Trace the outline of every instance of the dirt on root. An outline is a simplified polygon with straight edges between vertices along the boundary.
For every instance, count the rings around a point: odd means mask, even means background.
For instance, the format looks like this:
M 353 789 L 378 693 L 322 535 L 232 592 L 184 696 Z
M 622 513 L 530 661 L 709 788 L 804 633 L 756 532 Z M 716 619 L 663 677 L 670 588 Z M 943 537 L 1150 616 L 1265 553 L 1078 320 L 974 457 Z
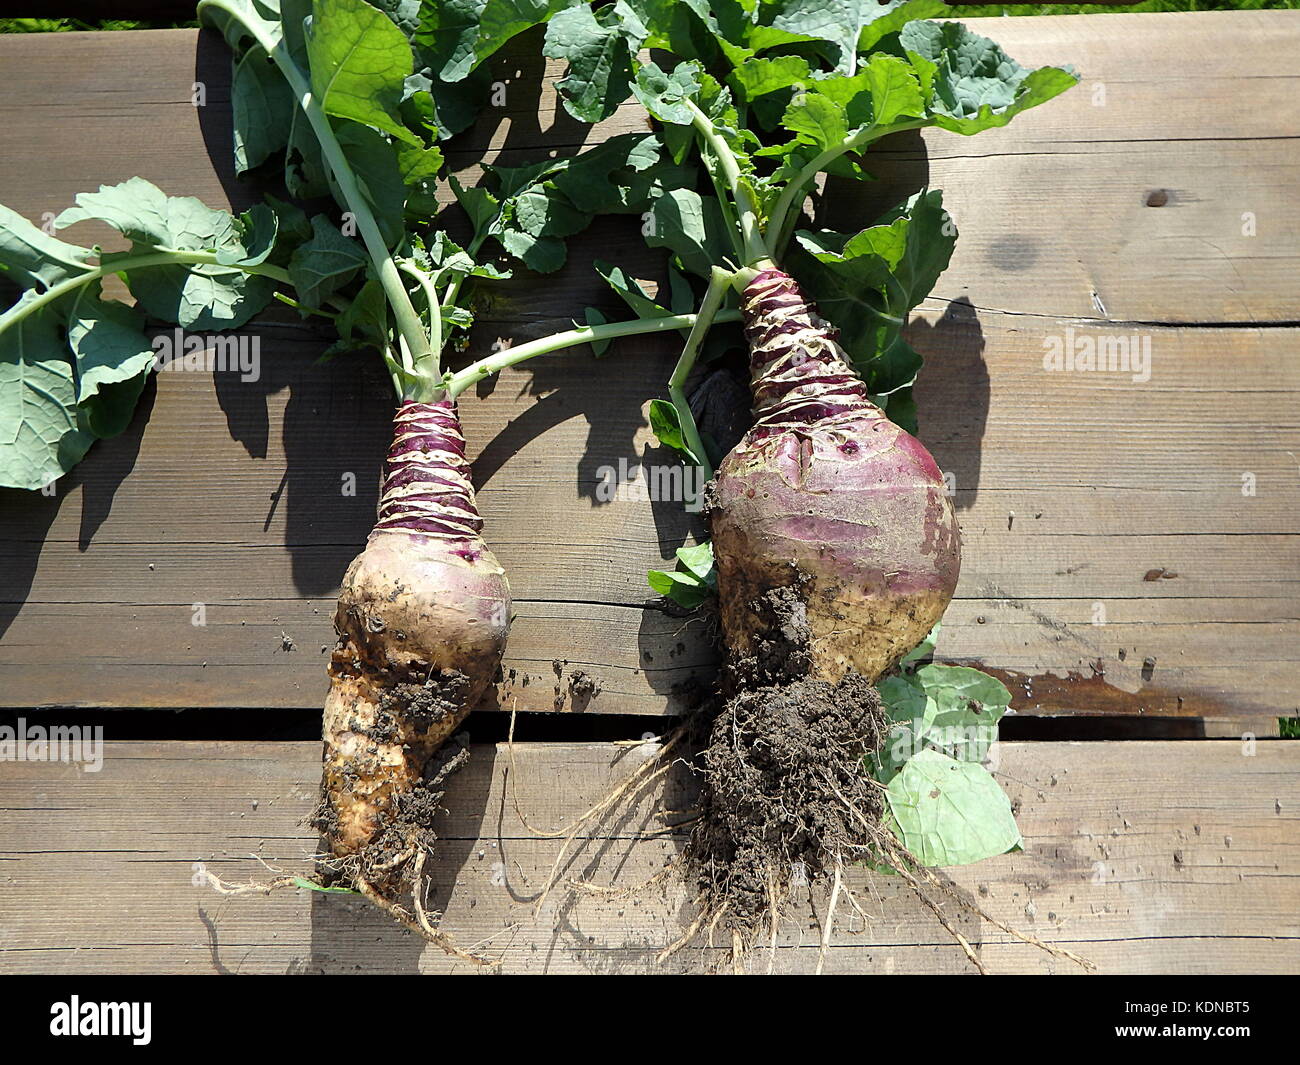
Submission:
M 756 606 L 770 624 L 751 658 L 729 664 L 725 680 L 729 691 L 712 721 L 699 761 L 702 778 L 699 816 L 684 854 L 699 893 L 703 923 L 737 931 L 746 945 L 772 925 L 793 888 L 827 875 L 835 866 L 861 857 L 874 841 L 884 808 L 881 793 L 864 770 L 863 760 L 884 743 L 888 726 L 877 692 L 864 678 L 852 672 L 836 685 L 811 677 L 810 635 L 803 598 L 797 586 L 770 590 Z
M 378 893 L 398 904 L 409 896 L 412 884 L 413 857 L 422 851 L 432 855 L 437 839 L 432 823 L 442 810 L 447 779 L 469 761 L 468 738 L 461 733 L 437 752 L 427 765 L 425 776 L 411 788 L 395 796 L 391 808 L 381 816 L 378 829 L 368 843 L 356 853 L 341 861 L 331 858 L 323 859 L 317 873 L 326 886 L 356 886 L 356 876 L 361 875 Z M 329 839 L 337 815 L 332 805 L 323 798 L 310 824 Z
M 328 778 L 322 781 L 322 797 L 310 823 L 330 842 L 338 836 L 338 801 L 347 801 L 347 792 L 360 773 L 371 774 L 382 771 L 375 758 L 385 749 L 401 748 L 407 765 L 417 767 L 418 777 L 390 793 L 387 808 L 379 814 L 377 828 L 364 847 L 342 859 L 324 858 L 318 871 L 324 883 L 352 887 L 360 876 L 379 893 L 393 901 L 410 892 L 414 857 L 421 853 L 431 854 L 437 838 L 432 823 L 442 808 L 446 779 L 469 760 L 468 738 L 461 733 L 440 744 L 438 739 L 457 726 L 464 716 L 468 677 L 456 671 L 441 671 L 423 680 L 395 681 L 381 690 L 371 721 L 349 720 L 349 728 L 368 739 L 357 764 L 349 764 L 342 774 L 342 794 L 330 795 Z

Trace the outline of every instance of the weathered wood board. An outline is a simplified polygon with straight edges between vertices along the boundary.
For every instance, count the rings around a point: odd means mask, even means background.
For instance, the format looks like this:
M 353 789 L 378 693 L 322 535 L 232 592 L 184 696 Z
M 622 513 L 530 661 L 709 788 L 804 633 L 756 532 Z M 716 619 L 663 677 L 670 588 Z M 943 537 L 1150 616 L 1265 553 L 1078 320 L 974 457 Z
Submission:
M 1297 712 L 1300 463 L 1297 264 L 1300 190 L 1300 18 L 1291 11 L 998 20 L 992 31 L 1019 59 L 1074 63 L 1085 82 L 1062 99 L 975 140 L 930 133 L 881 146 L 879 207 L 926 181 L 939 186 L 963 233 L 952 266 L 909 330 L 927 362 L 919 388 L 923 435 L 952 477 L 966 544 L 963 580 L 943 633 L 939 655 L 1007 674 L 1020 712 L 1187 715 L 1233 723 Z M 263 375 L 256 383 L 184 373 L 160 374 L 156 394 L 124 437 L 99 445 L 52 498 L 0 491 L 0 703 L 6 705 L 317 706 L 324 684 L 321 646 L 331 642 L 330 596 L 370 523 L 391 400 L 373 359 L 312 365 L 325 342 L 295 321 L 268 321 L 250 329 L 263 341 Z M 715 668 L 700 624 L 659 610 L 642 579 L 698 528 L 673 501 L 599 498 L 606 466 L 662 463 L 642 412 L 665 380 L 673 345 L 631 342 L 598 368 L 584 352 L 534 363 L 462 404 L 491 542 L 510 571 L 519 616 L 496 705 L 543 711 L 556 706 L 555 661 L 591 672 L 602 692 L 579 710 L 654 714 L 681 711 L 683 686 Z M 171 192 L 243 207 L 254 193 L 230 175 L 227 58 L 219 39 L 189 31 L 0 37 L 0 200 L 35 220 L 66 207 L 76 191 L 142 174 Z M 508 57 L 499 64 L 509 102 L 456 148 L 467 173 L 486 152 L 521 158 L 637 126 L 632 108 L 590 134 L 559 112 L 536 67 Z M 570 265 L 537 299 L 538 283 L 511 285 L 494 302 L 474 346 L 541 334 L 591 301 L 618 313 L 591 278 L 590 257 L 637 243 L 616 219 L 573 242 Z M 1044 370 L 1045 344 L 1070 337 L 1150 343 L 1150 376 Z M 829 213 L 866 222 L 873 205 L 847 202 L 832 188 Z M 654 258 L 632 250 L 632 264 L 652 276 Z M 190 102 L 195 81 L 206 86 L 205 107 Z M 1247 77 L 1266 51 L 1269 77 Z
M 277 870 L 308 873 L 316 839 L 300 825 L 316 801 L 317 743 L 109 743 L 100 772 L 36 762 L 8 765 L 0 778 L 0 972 L 437 972 L 470 970 L 417 940 L 361 901 L 296 891 L 228 898 L 193 884 L 199 862 L 227 882 L 249 882 Z M 956 888 L 1000 921 L 1088 958 L 1103 972 L 1300 972 L 1300 746 L 1280 741 L 1075 743 L 1004 743 L 995 748 L 999 778 L 1013 799 L 1025 839 L 1025 851 L 952 871 Z M 684 887 L 670 876 L 643 892 L 612 898 L 570 890 L 574 879 L 629 889 L 651 878 L 678 854 L 681 838 L 665 831 L 662 809 L 681 810 L 691 802 L 688 781 L 653 787 L 569 849 L 558 888 L 533 912 L 562 845 L 529 831 L 558 831 L 652 753 L 654 746 L 518 744 L 513 772 L 507 747 L 477 746 L 447 794 L 434 900 L 445 912 L 443 926 L 464 945 L 478 944 L 508 972 L 655 972 L 654 954 L 681 934 L 692 914 Z M 842 910 L 825 963 L 826 971 L 885 973 L 974 971 L 949 934 L 895 878 L 867 877 L 855 870 L 849 881 L 870 921 Z M 1078 968 L 1013 939 L 949 899 L 942 907 L 992 972 L 1073 972 Z M 786 920 L 775 957 L 762 948 L 749 959 L 750 971 L 804 972 L 815 968 L 827 899 L 804 893 Z M 668 963 L 667 971 L 698 971 L 725 961 L 720 951 L 685 950 Z

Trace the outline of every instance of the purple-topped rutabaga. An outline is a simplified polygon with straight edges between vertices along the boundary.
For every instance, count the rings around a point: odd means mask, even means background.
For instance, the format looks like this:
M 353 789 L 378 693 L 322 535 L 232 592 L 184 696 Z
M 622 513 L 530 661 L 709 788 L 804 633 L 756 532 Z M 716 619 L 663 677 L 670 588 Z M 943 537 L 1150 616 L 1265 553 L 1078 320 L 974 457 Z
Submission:
M 822 320 L 792 277 L 779 269 L 759 272 L 744 289 L 741 308 L 750 345 L 755 424 L 719 466 L 712 500 L 711 522 L 725 637 L 730 653 L 744 659 L 770 634 L 754 604 L 770 589 L 794 585 L 806 605 L 812 637 L 813 676 L 836 683 L 851 669 L 872 682 L 917 644 L 940 618 L 956 587 L 960 563 L 960 534 L 940 471 L 925 447 L 875 406 L 838 343 L 835 330 Z
M 482 539 L 463 435 L 454 400 L 444 397 L 430 403 L 405 401 L 396 413 L 376 522 L 365 549 L 346 571 L 334 620 L 339 637 L 329 668 L 331 684 L 325 707 L 325 797 L 319 821 L 334 858 L 381 856 L 398 873 L 418 847 L 418 827 L 403 816 L 402 805 L 424 777 L 430 758 L 479 702 L 496 673 L 505 647 L 510 619 L 510 591 L 504 572 Z M 383 879 L 383 872 L 361 869 L 368 880 Z

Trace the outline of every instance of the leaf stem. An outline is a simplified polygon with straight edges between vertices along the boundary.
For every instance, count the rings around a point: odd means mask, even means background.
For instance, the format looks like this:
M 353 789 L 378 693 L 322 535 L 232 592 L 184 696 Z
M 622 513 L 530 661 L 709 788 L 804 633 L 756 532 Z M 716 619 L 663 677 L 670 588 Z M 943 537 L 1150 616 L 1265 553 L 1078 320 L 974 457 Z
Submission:
M 282 292 L 276 291 L 271 294 L 275 299 L 298 311 L 305 316 L 317 316 L 326 318 L 332 321 L 337 321 L 339 314 L 321 309 L 310 308 Z
M 448 396 L 454 398 L 479 381 L 493 374 L 534 357 L 571 347 L 638 335 L 673 331 L 694 327 L 697 318 L 696 314 L 682 314 L 575 328 L 502 350 L 444 378 Z M 739 312 L 721 311 L 714 317 L 715 321 L 739 320 Z
M 736 274 L 714 265 L 708 286 L 678 361 L 669 380 L 668 387 L 670 398 L 676 410 L 684 441 L 689 449 L 699 460 L 699 465 L 703 472 L 702 482 L 712 479 L 713 471 L 691 409 L 684 393 L 684 386 L 694 366 L 704 339 L 713 323 L 717 320 L 723 299 L 735 280 Z
M 163 265 L 189 264 L 218 266 L 223 269 L 268 277 L 286 283 L 290 281 L 288 273 L 282 269 L 269 264 L 247 265 L 220 263 L 214 253 L 201 251 L 160 250 L 144 254 L 115 258 L 56 284 L 32 299 L 15 305 L 0 317 L 0 331 L 21 321 L 41 308 L 84 285 L 98 279 L 125 271 Z
M 737 263 L 743 263 L 746 257 L 746 249 L 738 216 L 724 185 L 718 173 L 705 157 L 706 168 L 715 191 L 731 245 L 735 253 Z
M 443 301 L 443 306 L 451 306 L 455 304 L 466 276 L 463 272 L 456 271 L 444 294 Z M 466 248 L 466 253 L 474 259 L 486 239 L 487 233 L 476 235 Z
M 441 306 L 433 278 L 412 263 L 404 260 L 399 263 L 399 267 L 418 282 L 425 296 L 428 306 L 431 350 L 427 355 L 415 358 L 416 371 L 431 380 L 438 378 L 441 373 L 442 323 Z M 422 365 L 429 370 L 425 375 Z
M 198 13 L 209 7 L 222 11 L 238 22 L 278 67 L 298 101 L 321 147 L 323 156 L 341 192 L 346 209 L 352 213 L 392 310 L 397 328 L 418 364 L 434 351 L 431 342 L 422 324 L 368 204 L 362 194 L 350 165 L 319 102 L 315 99 L 309 82 L 292 57 L 284 40 L 275 41 L 269 38 L 261 26 L 246 19 L 243 11 L 229 0 L 199 0 Z M 424 382 L 431 392 L 437 391 L 437 374 Z
M 892 133 L 924 127 L 932 123 L 929 118 L 921 118 L 894 123 L 883 127 L 872 125 L 865 127 L 839 144 L 824 150 L 803 167 L 794 178 L 787 183 L 768 219 L 766 243 L 767 253 L 773 260 L 779 260 L 787 244 L 805 194 L 805 189 L 827 165 L 846 153 L 861 150 L 877 140 Z
M 747 266 L 770 257 L 761 236 L 758 207 L 748 183 L 742 174 L 736 157 L 711 120 L 694 101 L 688 98 L 683 101 L 692 114 L 692 123 L 698 134 L 717 160 L 727 185 L 731 190 L 737 211 L 742 243 L 741 252 Z

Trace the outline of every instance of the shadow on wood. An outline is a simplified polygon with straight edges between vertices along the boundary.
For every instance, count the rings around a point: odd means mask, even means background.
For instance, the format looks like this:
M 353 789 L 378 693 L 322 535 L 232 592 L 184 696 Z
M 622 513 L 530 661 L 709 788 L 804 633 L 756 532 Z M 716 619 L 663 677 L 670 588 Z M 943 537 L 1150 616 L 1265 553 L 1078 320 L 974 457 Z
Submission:
M 156 381 L 149 377 L 128 426 L 119 436 L 93 443 L 96 462 L 80 464 L 58 481 L 54 494 L 0 487 L 0 535 L 7 548 L 0 556 L 0 638 L 17 617 L 29 595 L 46 537 L 65 499 L 74 488 L 81 487 L 81 516 L 77 543 L 79 552 L 85 552 L 111 511 L 115 494 L 135 465 L 156 397 Z
M 220 33 L 210 28 L 206 28 L 196 35 L 194 71 L 194 81 L 204 87 L 205 103 L 199 110 L 199 129 L 212 164 L 212 173 L 216 175 L 233 212 L 238 214 L 262 200 L 260 184 L 238 178 L 234 171 L 233 114 L 231 104 L 232 59 L 230 50 Z M 192 195 L 189 189 L 163 188 L 169 195 Z
M 915 390 L 919 419 L 918 437 L 925 443 L 950 481 L 954 504 L 960 511 L 974 506 L 979 488 L 983 436 L 988 418 L 991 389 L 990 378 L 985 357 L 985 339 L 977 311 L 965 297 L 952 301 L 936 323 L 913 316 L 905 330 L 907 340 L 925 360 Z

